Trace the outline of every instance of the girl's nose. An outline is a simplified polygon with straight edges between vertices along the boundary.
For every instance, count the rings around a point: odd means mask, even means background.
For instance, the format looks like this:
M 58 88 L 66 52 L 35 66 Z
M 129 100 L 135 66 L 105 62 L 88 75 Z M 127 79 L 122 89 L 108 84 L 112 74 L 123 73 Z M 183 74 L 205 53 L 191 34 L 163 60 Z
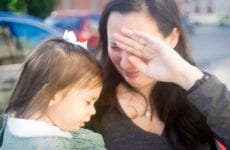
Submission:
M 92 105 L 90 111 L 90 115 L 94 115 L 96 113 L 96 109 L 95 109 L 94 105 Z

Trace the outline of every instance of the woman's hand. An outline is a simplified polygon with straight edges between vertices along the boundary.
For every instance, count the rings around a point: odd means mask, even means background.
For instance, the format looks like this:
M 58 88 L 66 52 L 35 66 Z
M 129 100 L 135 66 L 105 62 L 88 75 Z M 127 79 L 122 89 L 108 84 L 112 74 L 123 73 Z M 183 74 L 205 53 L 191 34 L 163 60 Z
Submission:
M 164 40 L 150 34 L 143 32 L 135 30 L 131 30 L 127 28 L 122 28 L 121 33 L 115 33 L 114 36 L 117 46 L 122 49 L 132 54 L 129 58 L 130 62 L 142 72 L 147 75 L 158 81 L 168 82 L 172 82 L 178 84 L 187 90 L 191 88 L 195 81 L 203 76 L 202 72 L 197 68 L 193 66 L 183 59 L 174 49 L 164 42 Z

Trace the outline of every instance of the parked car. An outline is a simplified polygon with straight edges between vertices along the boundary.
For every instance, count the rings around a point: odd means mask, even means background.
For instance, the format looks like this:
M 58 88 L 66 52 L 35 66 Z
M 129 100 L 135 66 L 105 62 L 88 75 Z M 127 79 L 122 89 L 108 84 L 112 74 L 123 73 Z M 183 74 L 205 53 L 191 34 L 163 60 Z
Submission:
M 196 25 L 218 25 L 219 23 L 219 14 L 190 14 L 188 20 L 189 18 L 190 23 Z
M 230 14 L 228 15 L 224 15 L 220 17 L 219 21 L 221 26 L 230 26 Z
M 47 17 L 44 21 L 44 23 L 61 31 L 62 32 L 64 32 L 64 30 L 72 30 L 76 33 L 78 40 L 83 41 L 88 41 L 88 48 L 91 49 L 95 49 L 98 45 L 99 42 L 98 25 L 100 17 L 100 13 L 98 12 L 81 11 L 77 10 L 56 10 L 51 13 L 49 17 Z
M 10 13 L 6 15 L 7 12 L 0 12 L 0 113 L 4 108 L 8 99 L 18 75 L 21 64 L 25 59 L 25 58 L 38 43 L 51 36 L 61 36 L 60 32 L 47 26 L 45 26 L 43 22 L 36 18 L 31 16 L 20 14 L 25 17 L 18 16 L 19 14 Z

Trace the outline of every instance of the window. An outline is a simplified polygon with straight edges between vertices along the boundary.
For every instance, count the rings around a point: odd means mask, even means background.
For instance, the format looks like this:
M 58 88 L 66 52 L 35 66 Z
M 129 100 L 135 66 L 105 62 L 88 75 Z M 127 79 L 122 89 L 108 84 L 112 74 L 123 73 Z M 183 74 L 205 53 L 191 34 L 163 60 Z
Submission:
M 42 29 L 32 25 L 28 24 L 12 22 L 1 22 L 0 25 L 0 65 L 10 64 L 21 63 L 37 44 L 47 37 L 49 34 L 48 32 Z

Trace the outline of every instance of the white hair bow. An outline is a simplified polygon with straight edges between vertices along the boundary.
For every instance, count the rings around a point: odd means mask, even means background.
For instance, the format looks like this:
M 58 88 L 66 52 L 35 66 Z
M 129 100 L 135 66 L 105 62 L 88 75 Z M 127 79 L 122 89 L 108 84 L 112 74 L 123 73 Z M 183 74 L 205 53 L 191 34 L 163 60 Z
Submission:
M 73 31 L 71 31 L 65 30 L 63 37 L 63 39 L 67 41 L 68 42 L 72 43 L 72 44 L 81 46 L 86 49 L 87 49 L 87 41 L 82 42 L 78 41 L 77 40 L 77 39 Z

